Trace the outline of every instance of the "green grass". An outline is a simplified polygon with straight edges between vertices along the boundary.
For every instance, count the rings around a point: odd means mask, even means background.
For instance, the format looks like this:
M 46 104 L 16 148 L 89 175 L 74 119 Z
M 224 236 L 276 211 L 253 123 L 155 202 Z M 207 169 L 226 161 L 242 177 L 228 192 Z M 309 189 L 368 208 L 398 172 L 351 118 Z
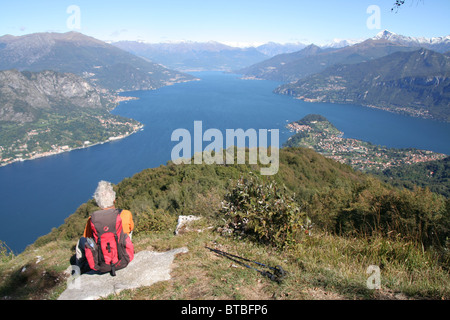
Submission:
M 175 236 L 171 230 L 141 233 L 133 239 L 137 251 L 146 250 L 163 251 L 186 246 L 190 252 L 176 256 L 171 279 L 146 287 L 123 291 L 118 295 L 111 295 L 106 299 L 117 300 L 145 300 L 149 299 L 180 300 L 184 299 L 195 300 L 213 299 L 250 300 L 284 299 L 288 300 L 317 299 L 395 299 L 399 298 L 418 299 L 450 299 L 450 277 L 448 272 L 439 266 L 433 253 L 401 239 L 387 240 L 381 237 L 363 238 L 349 238 L 318 232 L 304 238 L 289 249 L 280 250 L 251 241 L 223 235 L 212 228 L 199 233 L 195 231 Z M 69 264 L 75 242 L 65 241 L 49 243 L 38 249 L 32 248 L 0 264 L 0 299 L 55 299 L 65 288 L 65 277 L 63 272 Z M 273 266 L 280 265 L 289 273 L 281 284 L 273 282 L 256 272 L 235 263 L 206 249 L 204 245 Z M 378 265 L 381 269 L 381 290 L 368 290 L 366 283 L 369 276 L 366 272 L 369 265 Z M 215 221 L 203 219 L 199 226 L 203 228 L 209 224 L 214 227 Z M 37 264 L 37 256 L 43 259 Z
M 138 245 L 144 248 L 166 250 L 174 247 L 187 246 L 190 252 L 177 257 L 175 261 L 176 267 L 172 273 L 172 279 L 152 286 L 133 290 L 127 290 L 116 296 L 110 296 L 109 299 L 174 299 L 178 300 L 229 299 L 236 300 L 265 299 L 352 299 L 450 299 L 450 275 L 438 265 L 434 256 L 401 239 L 392 242 L 381 239 L 347 238 L 321 233 L 305 237 L 296 247 L 281 251 L 252 242 L 239 240 L 232 237 L 223 236 L 213 230 L 201 233 L 194 232 L 179 236 L 174 236 L 168 233 L 148 235 L 137 240 Z M 205 245 L 273 266 L 280 265 L 290 273 L 280 285 L 252 270 L 239 265 L 206 249 Z M 381 290 L 372 290 L 367 288 L 367 268 L 374 264 L 381 267 Z

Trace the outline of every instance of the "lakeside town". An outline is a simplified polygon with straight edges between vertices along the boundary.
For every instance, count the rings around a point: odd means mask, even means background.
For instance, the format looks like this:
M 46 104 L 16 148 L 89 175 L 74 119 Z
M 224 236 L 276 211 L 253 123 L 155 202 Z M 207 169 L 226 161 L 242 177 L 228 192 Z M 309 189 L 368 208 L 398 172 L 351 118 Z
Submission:
M 434 118 L 427 109 L 411 107 L 389 106 L 385 106 L 369 104 L 365 104 L 364 107 L 381 110 L 393 113 L 410 116 L 418 118 L 427 119 L 434 119 Z M 313 98 L 308 98 L 302 95 L 294 97 L 295 99 L 310 103 L 321 103 L 325 102 L 334 103 L 341 103 L 350 104 L 355 103 L 353 99 L 345 99 L 345 101 L 331 99 L 324 95 Z M 324 89 L 331 90 L 336 90 L 340 88 L 338 87 L 328 86 Z M 345 89 L 344 87 L 339 89 Z
M 392 167 L 444 159 L 447 155 L 424 150 L 410 148 L 406 149 L 398 149 L 375 145 L 360 140 L 343 137 L 344 133 L 335 128 L 329 121 L 322 117 L 312 120 L 303 119 L 297 122 L 288 123 L 287 127 L 296 134 L 287 141 L 286 146 L 293 146 L 310 148 L 330 159 L 349 165 L 356 169 L 367 172 L 376 171 L 382 171 Z
M 122 139 L 142 129 L 145 125 L 129 121 L 124 122 L 113 118 L 104 118 L 100 116 L 95 116 L 94 118 L 101 124 L 99 125 L 109 131 L 111 135 L 106 139 L 99 141 L 75 141 L 72 145 L 55 143 L 45 148 L 40 147 L 39 135 L 52 133 L 52 129 L 48 128 L 42 129 L 33 129 L 27 132 L 24 138 L 18 140 L 9 147 L 0 146 L 0 167 L 16 162 L 31 160 L 54 155 L 78 149 L 82 149 L 96 145 Z

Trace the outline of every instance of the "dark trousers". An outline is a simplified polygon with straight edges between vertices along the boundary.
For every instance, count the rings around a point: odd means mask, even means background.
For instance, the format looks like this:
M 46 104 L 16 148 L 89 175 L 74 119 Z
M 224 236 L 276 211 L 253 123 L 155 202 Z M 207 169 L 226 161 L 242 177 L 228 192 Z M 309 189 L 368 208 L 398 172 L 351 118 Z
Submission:
M 80 268 L 80 272 L 83 273 L 89 272 L 91 270 L 85 255 L 85 245 L 87 241 L 86 237 L 81 237 L 78 242 L 76 246 L 76 265 Z

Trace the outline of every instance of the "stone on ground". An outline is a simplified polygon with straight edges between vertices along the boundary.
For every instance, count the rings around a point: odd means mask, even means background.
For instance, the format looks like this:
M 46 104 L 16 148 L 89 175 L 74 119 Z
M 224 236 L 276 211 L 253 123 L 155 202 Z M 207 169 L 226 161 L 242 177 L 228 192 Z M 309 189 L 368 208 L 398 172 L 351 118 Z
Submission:
M 148 286 L 160 281 L 170 280 L 170 273 L 172 268 L 172 264 L 176 254 L 189 252 L 187 248 L 179 248 L 165 252 L 161 252 L 141 251 L 135 254 L 133 261 L 124 269 L 116 271 L 116 276 L 112 277 L 109 273 L 101 274 L 87 273 L 77 277 L 73 277 L 66 290 L 60 296 L 57 300 L 94 300 L 100 298 L 109 296 L 111 294 L 116 294 L 125 289 L 134 289 L 139 287 Z

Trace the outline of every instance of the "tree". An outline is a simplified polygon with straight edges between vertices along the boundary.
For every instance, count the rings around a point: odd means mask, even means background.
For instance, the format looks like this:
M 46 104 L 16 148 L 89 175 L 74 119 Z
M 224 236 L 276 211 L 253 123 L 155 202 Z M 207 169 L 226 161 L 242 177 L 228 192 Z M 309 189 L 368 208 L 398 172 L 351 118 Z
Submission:
M 406 0 L 396 0 L 394 4 L 392 9 L 390 10 L 394 11 L 396 9 L 398 10 L 401 6 L 405 4 Z M 411 0 L 407 0 L 410 2 L 411 2 Z
M 404 4 L 406 0 L 396 0 L 395 4 L 394 2 L 394 7 L 390 10 L 394 10 L 394 8 L 398 8 L 397 9 Z

